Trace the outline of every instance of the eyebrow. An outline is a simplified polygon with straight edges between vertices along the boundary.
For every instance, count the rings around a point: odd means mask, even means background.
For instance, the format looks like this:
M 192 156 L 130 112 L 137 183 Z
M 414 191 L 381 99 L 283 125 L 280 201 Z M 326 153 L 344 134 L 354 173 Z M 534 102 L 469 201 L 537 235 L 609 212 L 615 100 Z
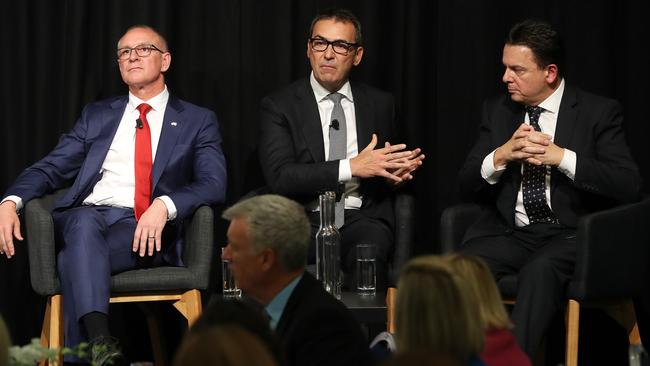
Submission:
M 157 48 L 160 48 L 153 43 L 141 43 L 132 47 L 126 46 L 127 45 L 123 46 L 117 48 L 118 50 L 128 48 L 136 48 L 142 46 L 153 46 Z
M 316 35 L 311 38 L 319 38 L 325 40 L 329 42 L 344 42 L 349 44 L 353 44 L 355 42 L 353 41 L 349 41 L 342 39 L 331 40 L 323 36 L 319 35 Z

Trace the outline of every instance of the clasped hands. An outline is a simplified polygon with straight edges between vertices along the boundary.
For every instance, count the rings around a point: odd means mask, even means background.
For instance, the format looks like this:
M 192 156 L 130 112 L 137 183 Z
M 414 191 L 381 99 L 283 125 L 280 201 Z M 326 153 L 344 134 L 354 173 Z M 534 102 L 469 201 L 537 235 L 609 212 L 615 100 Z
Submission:
M 350 159 L 350 164 L 352 176 L 363 178 L 378 177 L 383 177 L 394 186 L 413 179 L 412 173 L 422 165 L 425 155 L 421 153 L 421 149 L 406 150 L 406 144 L 400 144 L 392 145 L 387 141 L 383 148 L 375 149 L 377 142 L 377 136 L 373 133 L 371 141 L 356 157 Z
M 512 161 L 526 162 L 535 165 L 543 165 L 558 166 L 564 155 L 564 149 L 554 144 L 550 135 L 537 131 L 530 125 L 522 123 L 507 142 L 495 150 L 493 162 L 495 167 L 503 166 Z

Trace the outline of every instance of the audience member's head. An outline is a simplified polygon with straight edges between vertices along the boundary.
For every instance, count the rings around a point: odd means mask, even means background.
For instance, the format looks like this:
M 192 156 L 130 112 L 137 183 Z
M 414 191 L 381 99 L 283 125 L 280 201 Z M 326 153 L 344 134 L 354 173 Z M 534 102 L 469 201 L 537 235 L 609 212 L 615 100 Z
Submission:
M 191 366 L 202 365 L 225 366 L 251 365 L 264 366 L 275 366 L 279 364 L 271 354 L 268 349 L 258 337 L 242 327 L 234 325 L 229 325 L 209 327 L 200 331 L 188 334 L 181 344 L 173 362 L 173 366 Z
M 479 354 L 482 349 L 484 340 L 484 327 L 479 314 L 478 305 L 472 302 L 472 295 L 461 277 L 453 273 L 448 262 L 438 256 L 423 256 L 411 260 L 402 271 L 398 283 L 395 320 L 396 325 L 395 336 L 398 353 L 425 350 L 441 355 L 448 355 L 463 361 Z
M 268 350 L 280 364 L 283 358 L 279 342 L 270 329 L 268 320 L 263 317 L 260 312 L 243 302 L 236 300 L 225 300 L 221 299 L 213 302 L 205 309 L 199 318 L 192 326 L 189 330 L 188 335 L 200 333 L 214 327 L 231 326 L 231 325 L 238 326 L 256 336 L 266 346 Z
M 0 366 L 4 366 L 8 365 L 9 361 L 9 348 L 11 345 L 11 343 L 8 331 L 5 325 L 4 321 L 0 315 Z
M 471 290 L 480 309 L 480 314 L 487 330 L 500 329 L 508 329 L 512 327 L 501 296 L 497 286 L 489 269 L 484 261 L 478 257 L 459 254 L 454 254 L 446 256 L 451 266 L 452 270 L 464 279 L 464 281 Z
M 230 262 L 230 267 L 241 289 L 263 304 L 267 303 L 294 278 L 303 273 L 307 262 L 307 251 L 310 239 L 310 224 L 302 205 L 287 198 L 277 195 L 260 195 L 238 202 L 223 213 L 224 218 L 231 221 L 228 230 L 228 243 L 222 256 Z

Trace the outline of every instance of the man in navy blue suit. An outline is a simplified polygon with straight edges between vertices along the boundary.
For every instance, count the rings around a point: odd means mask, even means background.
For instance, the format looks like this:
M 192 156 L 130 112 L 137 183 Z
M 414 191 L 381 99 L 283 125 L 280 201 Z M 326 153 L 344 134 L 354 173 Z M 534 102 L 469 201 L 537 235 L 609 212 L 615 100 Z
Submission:
M 64 302 L 66 344 L 73 345 L 86 339 L 102 339 L 108 336 L 108 306 L 111 274 L 135 268 L 162 265 L 182 266 L 181 253 L 182 221 L 201 205 L 224 201 L 226 186 L 226 169 L 216 117 L 213 112 L 178 99 L 169 93 L 163 76 L 170 66 L 171 56 L 164 38 L 152 28 L 138 25 L 130 28 L 117 43 L 117 59 L 122 79 L 129 88 L 130 94 L 88 104 L 71 131 L 62 136 L 57 146 L 47 156 L 24 171 L 6 193 L 0 205 L 0 253 L 10 258 L 15 254 L 14 239 L 22 240 L 18 213 L 27 201 L 62 188 L 70 187 L 53 209 L 58 250 L 57 261 Z

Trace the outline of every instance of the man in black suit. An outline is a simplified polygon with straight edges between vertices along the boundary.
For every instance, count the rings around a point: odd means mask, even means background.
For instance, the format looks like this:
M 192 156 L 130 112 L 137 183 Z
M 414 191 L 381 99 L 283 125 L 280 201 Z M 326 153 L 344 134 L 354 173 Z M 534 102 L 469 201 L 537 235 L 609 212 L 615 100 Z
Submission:
M 558 33 L 546 22 L 527 20 L 516 25 L 511 29 L 503 50 L 504 76 L 510 98 L 503 96 L 487 101 L 483 108 L 479 136 L 460 173 L 460 187 L 463 194 L 491 208 L 466 232 L 463 252 L 480 256 L 487 261 L 497 281 L 506 275 L 518 273 L 518 285 L 516 303 L 512 315 L 515 335 L 523 349 L 533 357 L 552 318 L 565 304 L 564 293 L 566 285 L 572 276 L 575 262 L 577 221 L 581 215 L 637 199 L 640 194 L 640 179 L 637 167 L 631 156 L 624 137 L 620 104 L 613 100 L 585 92 L 565 82 L 561 70 L 563 52 Z
M 296 202 L 278 195 L 261 195 L 241 201 L 225 211 L 222 217 L 231 221 L 228 230 L 228 244 L 223 254 L 224 259 L 229 260 L 231 269 L 241 289 L 263 305 L 271 326 L 280 338 L 288 365 L 367 365 L 371 361 L 367 342 L 358 323 L 346 307 L 324 290 L 322 283 L 305 271 L 310 231 L 310 224 L 302 206 Z
M 307 44 L 307 53 L 312 69 L 311 77 L 298 80 L 289 86 L 263 99 L 261 106 L 261 136 L 259 148 L 260 160 L 266 181 L 272 193 L 284 195 L 301 202 L 310 213 L 313 235 L 319 227 L 318 194 L 323 191 L 337 191 L 342 193 L 337 219 L 342 238 L 341 258 L 343 271 L 349 272 L 355 259 L 353 247 L 359 243 L 375 243 L 377 247 L 377 286 L 382 289 L 386 285 L 387 259 L 392 250 L 394 218 L 391 195 L 395 187 L 410 179 L 424 157 L 418 149 L 407 151 L 404 144 L 390 145 L 396 137 L 394 101 L 391 95 L 363 84 L 348 80 L 350 70 L 361 62 L 363 52 L 360 22 L 347 10 L 331 10 L 315 17 L 312 23 Z M 312 244 L 309 255 L 310 264 L 314 262 L 315 251 Z

